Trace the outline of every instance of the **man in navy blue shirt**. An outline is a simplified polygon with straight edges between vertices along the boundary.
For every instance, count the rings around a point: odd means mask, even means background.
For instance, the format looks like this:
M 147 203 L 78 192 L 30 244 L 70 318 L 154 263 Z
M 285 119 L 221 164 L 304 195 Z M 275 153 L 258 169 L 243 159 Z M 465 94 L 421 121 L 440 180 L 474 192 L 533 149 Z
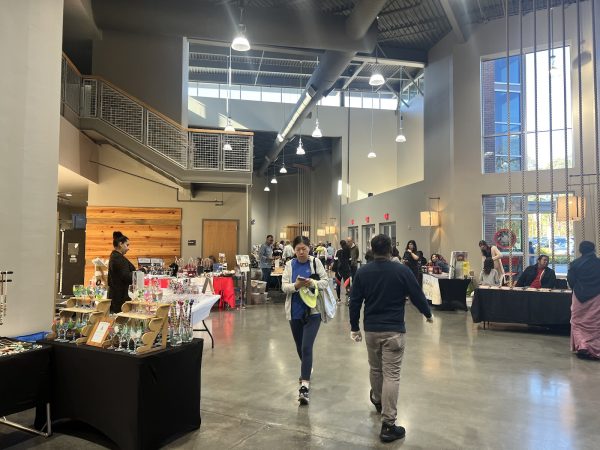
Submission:
M 365 304 L 363 322 L 370 369 L 370 382 L 371 386 L 370 399 L 382 416 L 382 426 L 379 438 L 385 443 L 404 438 L 406 429 L 395 425 L 399 390 L 400 373 L 405 344 L 405 324 L 404 320 L 405 300 L 407 295 L 421 313 L 427 318 L 427 322 L 433 322 L 433 316 L 426 299 L 412 271 L 404 265 L 391 261 L 392 244 L 388 236 L 380 234 L 371 239 L 371 246 L 374 256 L 373 261 L 358 270 L 354 279 L 350 299 L 350 311 L 351 338 L 357 342 L 362 340 L 359 324 L 361 306 Z

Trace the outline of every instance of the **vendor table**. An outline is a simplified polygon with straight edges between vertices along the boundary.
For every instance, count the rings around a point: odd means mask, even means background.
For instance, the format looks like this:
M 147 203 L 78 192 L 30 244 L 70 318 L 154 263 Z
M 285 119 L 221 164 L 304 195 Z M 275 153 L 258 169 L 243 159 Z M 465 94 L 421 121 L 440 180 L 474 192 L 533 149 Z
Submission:
M 449 310 L 460 309 L 466 311 L 468 310 L 466 303 L 466 295 L 467 289 L 471 281 L 470 279 L 450 279 L 447 274 L 441 275 L 436 275 L 423 273 L 423 291 L 427 299 L 431 301 L 433 305 L 438 306 L 443 310 Z
M 193 299 L 194 303 L 192 307 L 192 314 L 191 323 L 194 328 L 194 331 L 205 331 L 210 335 L 212 348 L 214 348 L 214 337 L 206 325 L 205 320 L 209 315 L 212 307 L 217 300 L 218 302 L 220 295 L 200 294 L 163 294 L 162 300 L 169 302 L 180 300 L 189 300 Z M 195 327 L 202 321 L 203 328 L 199 328 Z
M 474 323 L 483 322 L 518 323 L 523 324 L 549 326 L 566 326 L 570 325 L 571 291 L 562 291 L 558 290 L 546 291 L 516 289 L 486 288 L 475 289 L 471 312 Z
M 25 352 L 7 356 L 0 357 L 0 417 L 12 414 L 36 407 L 41 411 L 40 420 L 40 425 L 48 425 L 48 403 L 50 399 L 50 367 L 51 347 L 45 345 L 41 348 L 29 350 Z M 52 434 L 49 426 L 46 433 L 41 433 L 1 418 L 0 422 L 18 429 L 44 435 Z
M 219 309 L 223 307 L 224 303 L 226 303 L 233 309 L 235 309 L 235 293 L 233 279 L 232 277 L 213 277 L 212 279 L 214 291 L 214 294 L 220 295 L 221 300 L 219 305 Z
M 99 430 L 123 449 L 144 449 L 157 448 L 176 436 L 199 428 L 201 422 L 200 411 L 200 382 L 203 339 L 194 339 L 191 343 L 141 355 L 132 355 L 90 346 L 44 340 L 40 343 L 52 345 L 53 349 L 51 399 L 53 420 L 68 419 L 81 421 Z M 36 427 L 40 418 L 40 409 L 38 408 Z

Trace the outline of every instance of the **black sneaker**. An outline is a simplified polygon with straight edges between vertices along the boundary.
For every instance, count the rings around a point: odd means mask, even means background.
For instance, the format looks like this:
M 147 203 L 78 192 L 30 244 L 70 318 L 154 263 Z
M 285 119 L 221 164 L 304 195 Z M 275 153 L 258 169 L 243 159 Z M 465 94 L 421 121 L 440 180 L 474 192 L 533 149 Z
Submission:
M 381 402 L 375 402 L 373 398 L 373 392 L 371 388 L 369 396 L 371 403 L 374 405 L 378 413 L 381 413 L 382 409 L 382 405 Z
M 382 426 L 380 434 L 380 440 L 383 442 L 391 442 L 399 439 L 403 439 L 406 433 L 405 428 L 401 426 L 392 425 L 388 425 L 384 423 Z
M 301 386 L 299 390 L 298 399 L 301 405 L 308 405 L 309 403 L 309 389 L 305 386 Z

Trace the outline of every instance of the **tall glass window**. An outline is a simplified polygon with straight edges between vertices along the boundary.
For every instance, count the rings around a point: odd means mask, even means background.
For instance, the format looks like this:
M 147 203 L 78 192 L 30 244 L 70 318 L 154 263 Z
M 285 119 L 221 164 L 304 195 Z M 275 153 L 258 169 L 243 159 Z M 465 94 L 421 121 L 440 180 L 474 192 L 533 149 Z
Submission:
M 571 81 L 570 76 L 570 49 L 568 47 L 528 53 L 522 57 L 518 56 L 481 61 L 482 141 L 483 173 L 507 172 L 510 166 L 511 171 L 559 168 L 572 165 Z M 565 60 L 567 62 L 565 79 L 563 72 Z M 510 141 L 510 162 L 508 157 Z M 565 160 L 565 147 L 568 155 Z
M 524 203 L 522 195 L 512 195 L 511 200 L 511 213 L 509 221 L 508 195 L 487 195 L 482 197 L 483 221 L 483 238 L 490 244 L 496 245 L 504 254 L 503 263 L 508 272 L 508 261 L 511 244 L 513 257 L 513 272 L 521 272 L 523 268 L 536 263 L 538 253 L 548 255 L 550 259 L 550 263 L 558 274 L 566 274 L 569 260 L 573 260 L 575 256 L 575 243 L 573 225 L 573 221 L 559 221 L 557 215 L 557 204 L 564 197 L 565 193 L 546 194 L 539 194 L 539 199 L 533 194 L 526 194 Z

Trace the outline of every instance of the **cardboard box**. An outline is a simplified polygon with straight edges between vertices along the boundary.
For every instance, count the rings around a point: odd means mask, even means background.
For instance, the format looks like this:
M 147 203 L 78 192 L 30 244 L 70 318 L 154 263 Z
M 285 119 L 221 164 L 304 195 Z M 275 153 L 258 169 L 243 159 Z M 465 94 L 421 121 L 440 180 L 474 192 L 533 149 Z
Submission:
M 266 282 L 255 280 L 251 280 L 251 292 L 254 293 L 265 293 L 266 291 L 267 286 Z
M 266 303 L 268 299 L 268 295 L 265 293 L 252 293 L 250 299 L 250 304 L 255 305 L 262 304 Z

